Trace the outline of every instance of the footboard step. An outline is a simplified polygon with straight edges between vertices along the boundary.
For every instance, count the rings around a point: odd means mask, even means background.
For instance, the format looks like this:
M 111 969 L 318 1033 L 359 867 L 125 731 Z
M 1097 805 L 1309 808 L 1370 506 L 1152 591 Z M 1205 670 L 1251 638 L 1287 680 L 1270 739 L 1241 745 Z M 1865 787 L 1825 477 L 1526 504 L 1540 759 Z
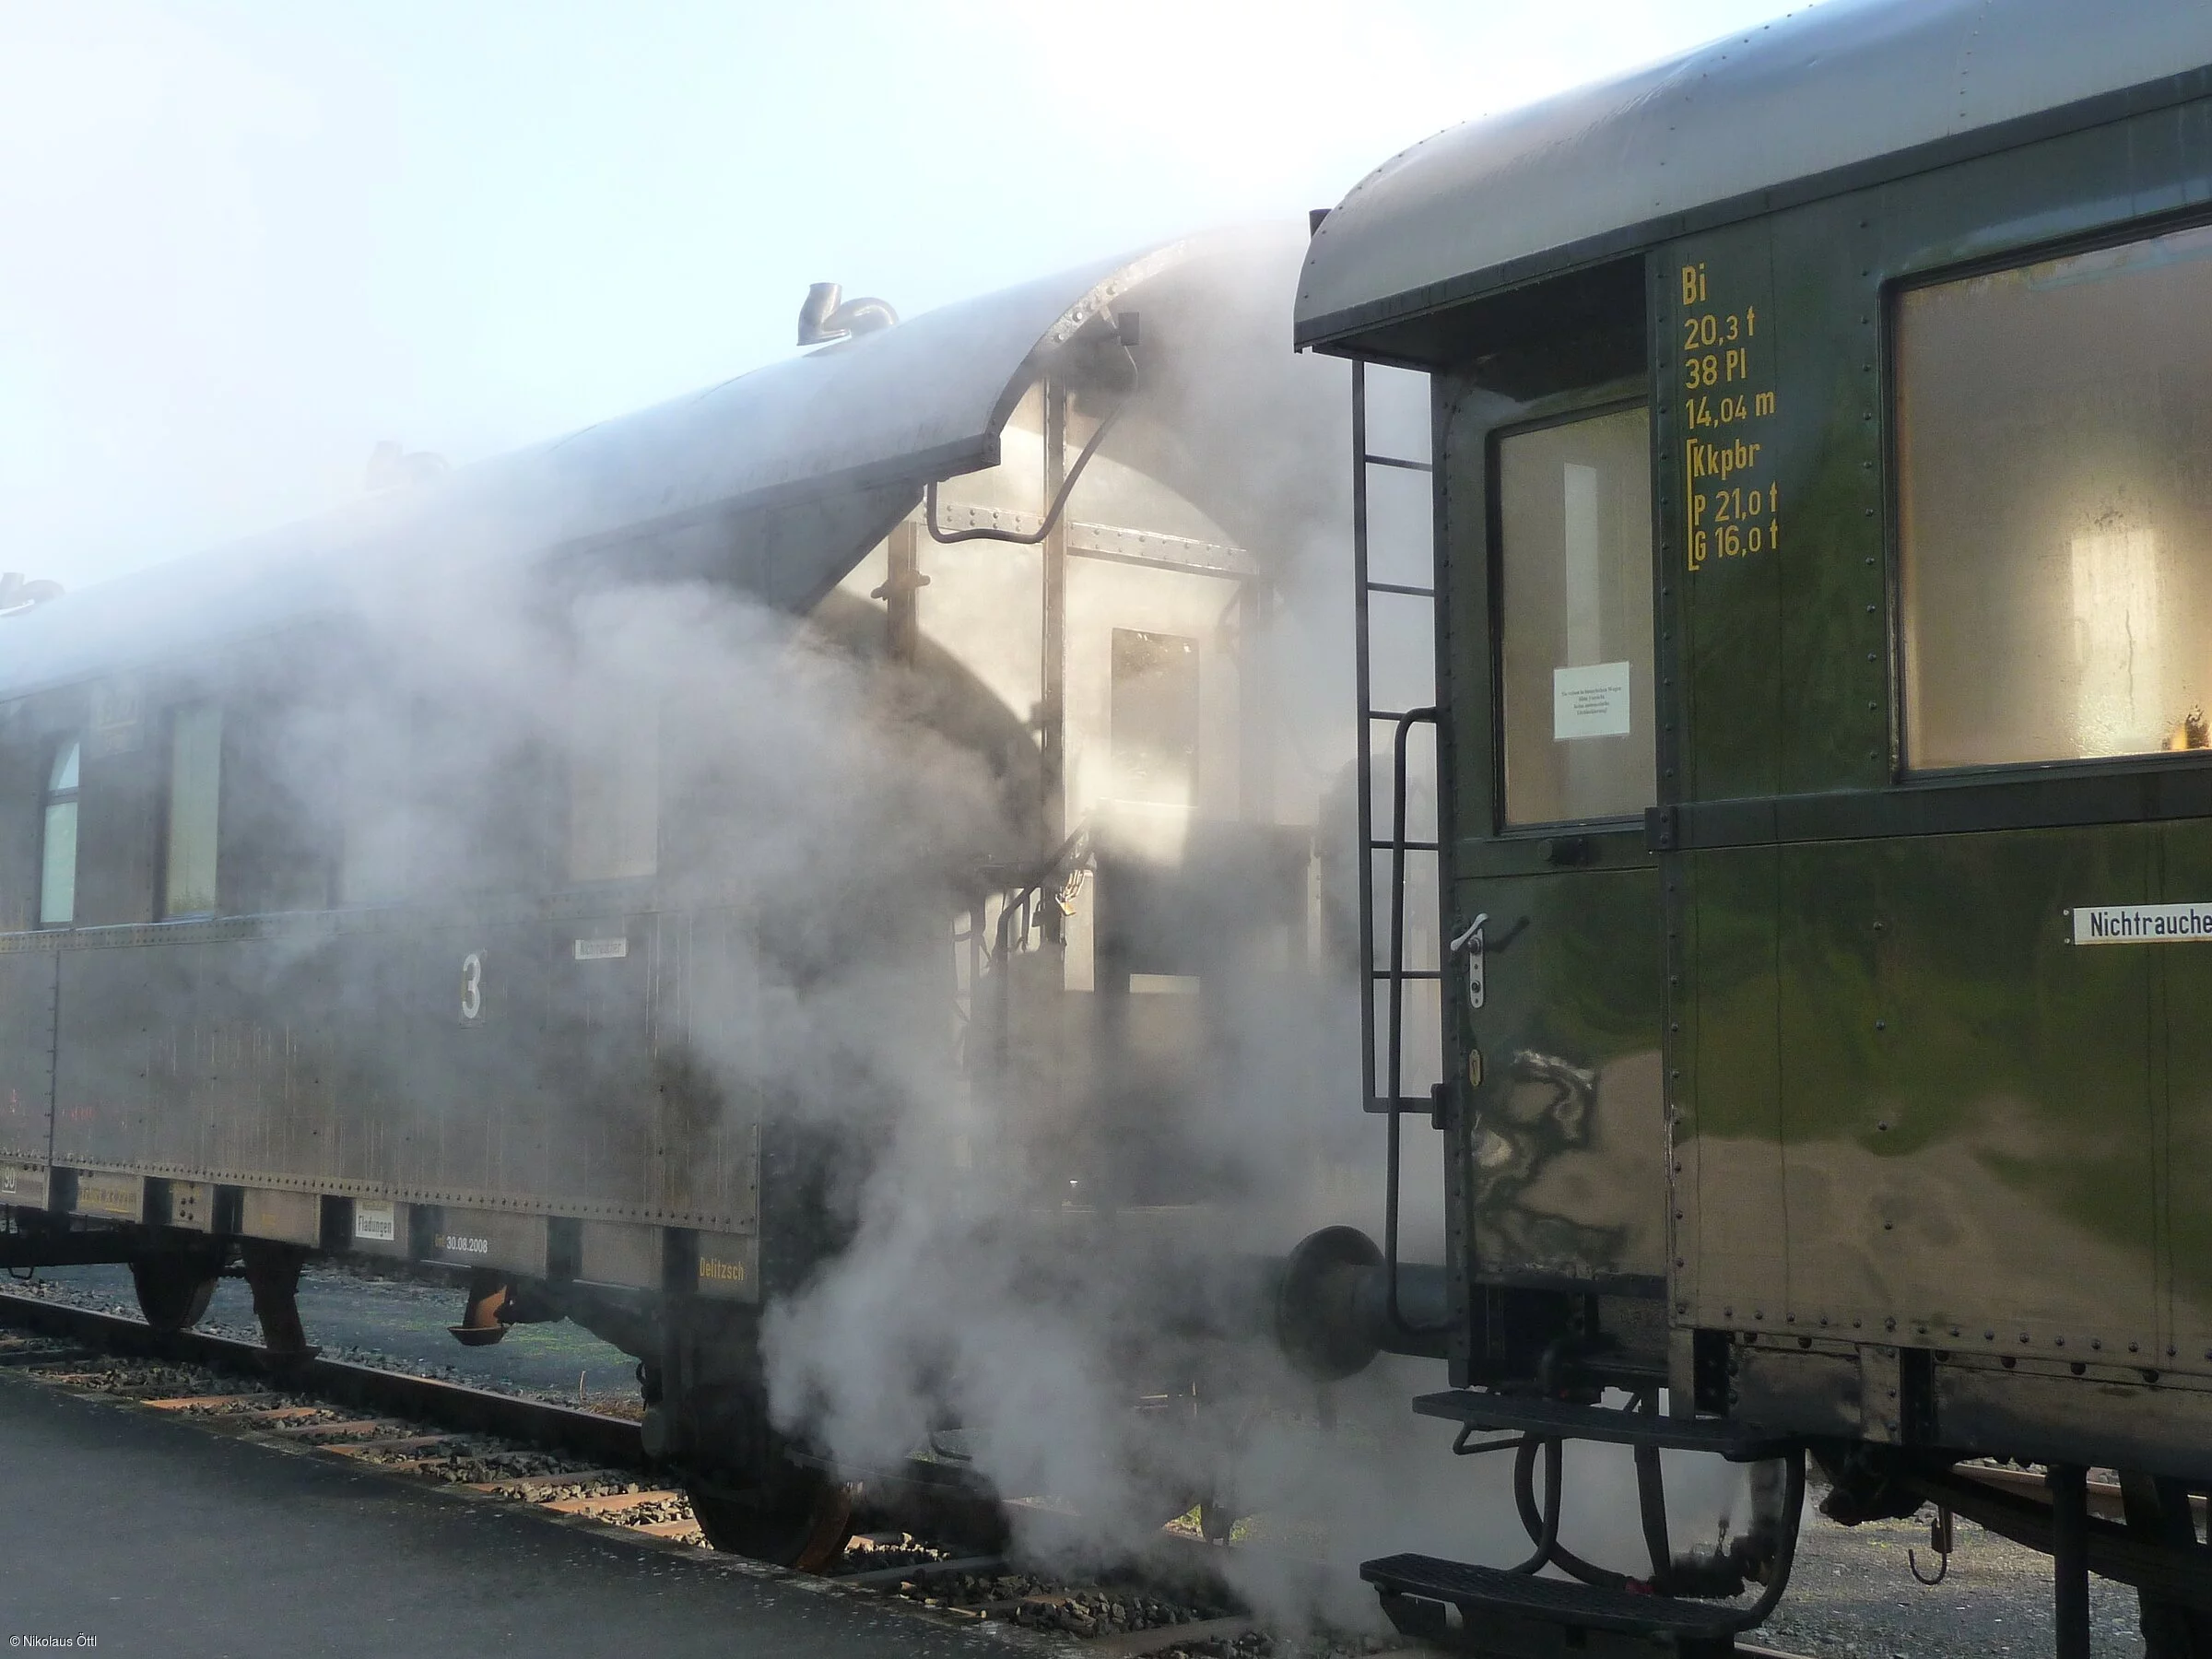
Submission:
M 1655 1649 L 1702 1659 L 1735 1653 L 1734 1634 L 1746 1624 L 1744 1611 L 1730 1606 L 1602 1588 L 1406 1553 L 1363 1563 L 1360 1575 L 1381 1592 L 1385 1611 L 1405 1634 L 1468 1651 L 1535 1659 L 1553 1653 L 1651 1655 Z M 1461 1618 L 1455 1626 L 1445 1609 L 1456 1609 Z
M 1669 1417 L 1524 1395 L 1505 1395 L 1472 1390 L 1455 1390 L 1415 1397 L 1412 1407 L 1417 1414 L 1459 1422 L 1472 1430 L 1710 1453 L 1735 1461 L 1756 1461 L 1785 1455 L 1798 1442 L 1761 1432 L 1725 1418 Z

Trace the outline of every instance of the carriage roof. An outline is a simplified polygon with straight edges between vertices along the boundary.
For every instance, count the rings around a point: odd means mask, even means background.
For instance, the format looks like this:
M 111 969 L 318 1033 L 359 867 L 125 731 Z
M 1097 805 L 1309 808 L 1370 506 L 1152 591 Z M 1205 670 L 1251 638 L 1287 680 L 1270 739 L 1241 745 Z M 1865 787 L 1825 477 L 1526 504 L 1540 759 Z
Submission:
M 1546 275 L 1586 265 L 1673 237 L 2017 141 L 2041 126 L 2062 131 L 2212 93 L 2212 8 L 2199 0 L 2118 0 L 2107 6 L 2069 0 L 1829 0 L 1649 67 L 1446 131 L 1403 152 L 1360 182 L 1318 229 L 1300 277 L 1296 330 L 1300 346 L 1324 345 Z
M 898 325 L 764 367 L 700 392 L 414 486 L 378 493 L 313 519 L 88 587 L 0 622 L 0 699 L 231 643 L 310 617 L 347 613 L 377 592 L 414 585 L 429 599 L 440 572 L 576 548 L 712 532 L 742 514 L 841 496 L 887 503 L 854 518 L 853 537 L 795 538 L 721 573 L 774 603 L 802 604 L 835 582 L 924 484 L 996 463 L 1001 429 L 1034 378 L 1039 356 L 1067 341 L 1127 289 L 1181 258 L 1180 243 L 1139 256 L 1100 262 L 921 314 Z

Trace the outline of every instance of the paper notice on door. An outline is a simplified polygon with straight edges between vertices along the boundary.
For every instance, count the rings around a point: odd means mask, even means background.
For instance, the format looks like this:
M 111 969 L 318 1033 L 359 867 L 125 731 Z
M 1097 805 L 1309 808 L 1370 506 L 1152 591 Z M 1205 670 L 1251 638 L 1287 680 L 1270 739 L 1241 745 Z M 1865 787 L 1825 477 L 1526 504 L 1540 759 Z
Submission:
M 1628 735 L 1631 729 L 1630 693 L 1630 665 L 1627 662 L 1554 669 L 1554 737 L 1558 741 Z

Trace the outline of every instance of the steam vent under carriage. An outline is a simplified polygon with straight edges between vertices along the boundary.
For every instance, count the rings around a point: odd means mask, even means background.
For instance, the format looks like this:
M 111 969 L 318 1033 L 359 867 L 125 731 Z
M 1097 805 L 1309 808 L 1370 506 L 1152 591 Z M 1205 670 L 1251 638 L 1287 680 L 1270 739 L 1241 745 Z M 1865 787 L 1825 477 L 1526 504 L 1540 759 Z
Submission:
M 2088 1574 L 2135 1587 L 2157 1659 L 2212 1652 L 2212 1560 L 2198 1530 L 2212 1471 L 2212 1075 L 2201 1007 L 2212 985 L 2212 486 L 2201 440 L 2212 391 L 2212 10 L 2171 0 L 2088 8 L 2054 0 L 1833 0 L 1632 76 L 1445 133 L 1388 161 L 1316 223 L 1297 300 L 1297 343 L 1354 362 L 1355 531 L 1363 629 L 1389 607 L 1421 606 L 1438 640 L 1434 695 L 1401 700 L 1361 687 L 1371 816 L 1369 1110 L 1387 1115 L 1393 1233 L 1402 1137 L 1441 1131 L 1448 1240 L 1441 1278 L 1344 1230 L 1309 1241 L 1292 1265 L 1292 1332 L 1315 1364 L 1445 1347 L 1453 1386 L 1413 1406 L 1461 1428 L 1454 1452 L 1505 1451 L 1533 1551 L 1511 1568 L 1394 1554 L 1362 1569 L 1403 1630 L 1484 1653 L 1727 1652 L 1785 1593 L 1811 1462 L 1836 1521 L 1956 1513 L 2053 1555 L 2058 1653 L 2088 1654 Z M 1601 1570 L 1560 1544 L 1561 1445 L 1571 1439 L 1634 1448 L 1649 1576 Z M 1701 1452 L 1749 1465 L 1752 1524 L 1718 1551 L 1669 1541 L 1660 1452 Z M 1370 440 L 1359 388 L 1382 365 L 1430 375 L 1433 445 L 1413 457 Z M 1434 879 L 1441 954 L 1411 950 L 1406 884 Z M 1432 768 L 1441 817 L 1432 840 L 1391 809 Z M 1433 544 L 1385 526 L 1408 491 L 1432 503 Z

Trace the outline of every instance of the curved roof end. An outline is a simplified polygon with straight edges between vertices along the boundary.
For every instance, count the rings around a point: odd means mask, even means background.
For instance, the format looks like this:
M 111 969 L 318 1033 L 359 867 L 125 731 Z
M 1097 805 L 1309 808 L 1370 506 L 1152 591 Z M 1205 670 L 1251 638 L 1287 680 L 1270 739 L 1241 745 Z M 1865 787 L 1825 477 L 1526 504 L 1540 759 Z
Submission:
M 1086 265 L 931 311 L 896 325 L 766 366 L 705 390 L 466 467 L 403 491 L 382 492 L 298 524 L 108 581 L 0 621 L 0 699 L 147 665 L 253 635 L 300 617 L 348 608 L 370 584 L 390 585 L 403 571 L 534 559 L 561 548 L 618 543 L 715 523 L 752 509 L 864 490 L 894 492 L 995 463 L 1002 428 L 1035 378 L 1039 356 L 1066 343 L 1126 291 L 1185 256 L 1184 242 Z M 779 569 L 733 569 L 732 579 L 774 601 L 829 586 L 866 549 L 827 545 L 775 552 Z
M 2012 123 L 2073 108 L 2081 125 L 2212 91 L 2212 8 L 2199 0 L 1826 0 L 1650 67 L 1446 131 L 1402 153 L 1362 181 L 1317 228 L 1300 279 L 1295 319 L 1299 346 L 1324 346 L 1498 288 L 1635 250 L 1665 237 L 1853 187 L 1945 159 L 1946 147 L 1995 147 Z

